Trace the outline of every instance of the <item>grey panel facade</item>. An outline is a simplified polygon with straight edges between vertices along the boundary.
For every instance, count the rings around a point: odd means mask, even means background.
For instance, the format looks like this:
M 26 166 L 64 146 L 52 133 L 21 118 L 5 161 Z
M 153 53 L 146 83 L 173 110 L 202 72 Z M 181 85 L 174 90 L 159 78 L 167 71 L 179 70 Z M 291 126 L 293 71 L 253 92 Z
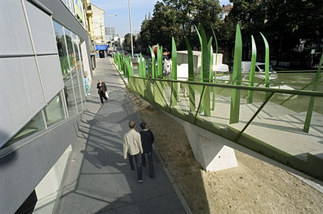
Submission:
M 59 126 L 50 130 L 43 135 L 19 149 L 0 159 L 0 173 L 1 177 L 0 182 L 0 207 L 0 213 L 14 213 L 43 178 L 70 144 L 74 144 L 76 141 L 76 136 L 80 119 L 80 115 Z
M 7 4 L 6 9 L 9 11 L 18 11 L 18 13 L 24 13 L 25 10 L 27 15 L 18 15 L 21 19 L 18 23 L 22 21 L 24 25 L 15 26 L 23 32 L 20 37 L 14 38 L 6 38 L 10 43 L 14 43 L 20 41 L 32 42 L 33 51 L 28 56 L 23 55 L 27 47 L 19 48 L 10 52 L 11 56 L 0 56 L 1 79 L 6 80 L 0 87 L 2 91 L 1 98 L 3 104 L 0 107 L 1 112 L 6 112 L 6 114 L 2 114 L 0 118 L 0 147 L 6 142 L 6 140 L 12 137 L 34 116 L 64 87 L 59 61 L 52 21 L 51 17 L 27 1 L 19 2 L 21 4 Z M 2 22 L 0 26 L 1 31 L 10 30 L 10 23 Z M 7 20 L 13 17 L 13 12 L 1 14 L 1 19 Z M 40 52 L 46 56 L 37 56 L 37 48 Z M 40 32 L 43 27 L 45 33 L 41 34 Z M 26 10 L 19 8 L 23 8 L 26 4 Z M 27 29 L 27 34 L 24 30 Z M 18 0 L 13 1 L 17 3 Z
M 31 43 L 29 36 L 28 29 L 26 25 L 23 8 L 22 8 L 20 0 L 0 0 L 0 12 L 1 16 L 0 21 L 0 33 L 1 37 L 0 48 L 0 55 L 23 54 L 33 54 Z
M 1 100 L 0 109 L 1 114 L 0 119 L 0 141 L 0 146 L 8 139 L 11 137 L 27 123 L 30 119 L 46 105 L 45 98 L 42 91 L 42 87 L 36 66 L 35 57 L 17 57 L 15 58 L 0 58 L 0 77 L 3 81 L 0 85 L 1 94 L 0 96 Z
M 47 56 L 39 56 L 38 58 L 39 68 L 41 75 L 46 102 L 48 102 L 64 87 L 63 78 L 61 72 L 60 63 L 57 55 L 51 55 Z
M 88 33 L 86 29 L 78 22 L 70 11 L 69 11 L 61 0 L 38 0 L 43 4 L 47 7 L 47 8 L 53 12 L 53 19 L 61 24 L 71 30 L 79 36 L 88 43 Z
M 0 113 L 0 147 L 19 132 L 24 131 L 28 134 L 22 133 L 21 137 L 9 142 L 14 144 L 6 144 L 7 147 L 0 149 L 0 213 L 14 213 L 26 199 L 71 144 L 75 144 L 82 110 L 81 108 L 68 118 L 68 107 L 65 101 L 66 97 L 63 78 L 53 25 L 54 18 L 85 40 L 89 40 L 87 32 L 60 0 L 39 1 L 50 10 L 45 9 L 34 0 L 0 0 L 0 15 L 0 31 L 1 35 L 0 52 L 0 77 L 3 81 L 0 85 Z M 75 105 L 82 106 L 82 94 L 79 93 L 77 97 L 69 95 L 70 104 L 75 100 Z M 69 86 L 80 88 L 82 70 L 79 70 L 77 80 L 74 85 Z M 44 126 L 36 132 L 32 132 L 40 122 Z M 40 120 L 34 120 L 36 115 Z M 49 10 L 53 11 L 52 17 Z
M 25 4 L 26 6 L 26 11 L 29 23 L 30 23 L 31 35 L 33 40 L 38 42 L 34 42 L 35 48 L 35 53 L 39 54 L 56 53 L 57 53 L 57 48 L 55 38 L 55 34 L 53 30 L 52 23 L 52 19 L 45 13 L 37 8 L 33 5 L 27 1 Z

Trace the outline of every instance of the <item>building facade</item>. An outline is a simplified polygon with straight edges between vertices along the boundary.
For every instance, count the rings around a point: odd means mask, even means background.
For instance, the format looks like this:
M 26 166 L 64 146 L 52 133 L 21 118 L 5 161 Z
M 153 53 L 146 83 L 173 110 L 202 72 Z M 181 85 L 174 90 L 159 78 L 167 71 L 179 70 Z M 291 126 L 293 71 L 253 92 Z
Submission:
M 105 26 L 104 17 L 105 11 L 92 4 L 91 3 L 91 8 L 93 13 L 92 16 L 92 28 L 93 38 L 92 38 L 96 46 L 97 45 L 104 45 L 107 43 L 106 38 Z
M 53 213 L 57 207 L 57 200 L 60 196 L 62 181 L 65 169 L 69 160 L 69 156 L 76 142 L 78 129 L 85 100 L 84 92 L 83 75 L 87 74 L 91 77 L 92 72 L 90 64 L 89 45 L 85 14 L 82 1 L 72 0 L 1 0 L 0 12 L 1 16 L 0 23 L 1 40 L 0 45 L 0 76 L 2 80 L 0 87 L 1 92 L 0 117 L 0 213 L 46 213 Z

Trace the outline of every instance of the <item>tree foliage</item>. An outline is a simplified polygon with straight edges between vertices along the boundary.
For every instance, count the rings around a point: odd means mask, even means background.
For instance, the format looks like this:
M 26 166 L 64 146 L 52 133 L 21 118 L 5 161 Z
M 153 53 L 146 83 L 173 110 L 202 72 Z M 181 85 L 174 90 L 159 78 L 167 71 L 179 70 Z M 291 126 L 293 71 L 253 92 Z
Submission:
M 250 35 L 253 34 L 260 40 L 259 32 L 263 32 L 270 44 L 271 54 L 274 58 L 279 59 L 289 60 L 296 57 L 296 53 L 295 49 L 300 43 L 300 41 L 306 41 L 306 44 L 309 50 L 313 43 L 322 44 L 323 34 L 323 0 L 237 0 L 230 0 L 233 4 L 233 8 L 229 15 L 227 22 L 232 22 L 233 25 L 240 23 L 242 31 L 243 39 L 249 41 L 244 44 L 250 45 Z M 309 57 L 308 50 L 298 55 L 303 57 Z
M 212 0 L 164 0 L 156 3 L 154 9 L 153 18 L 150 20 L 146 20 L 142 23 L 140 35 L 141 38 L 140 43 L 143 47 L 145 46 L 159 44 L 163 46 L 167 50 L 171 50 L 171 45 L 172 37 L 174 37 L 179 49 L 186 49 L 184 37 L 186 37 L 193 41 L 193 46 L 198 46 L 198 41 L 196 33 L 194 29 L 194 25 L 198 26 L 199 22 L 205 27 L 208 35 L 212 35 L 211 26 L 218 31 L 220 31 L 220 22 L 218 15 L 221 10 L 218 1 Z
M 234 5 L 228 17 L 223 22 L 218 18 L 221 8 L 218 0 L 163 0 L 156 3 L 154 9 L 153 18 L 142 23 L 139 40 L 139 44 L 149 52 L 147 47 L 157 44 L 161 45 L 167 50 L 171 50 L 171 38 L 174 37 L 177 44 L 178 49 L 186 49 L 185 42 L 185 37 L 189 39 L 193 49 L 199 49 L 200 47 L 197 35 L 194 26 L 199 26 L 200 22 L 204 27 L 208 38 L 212 37 L 212 27 L 218 39 L 220 50 L 224 51 L 226 57 L 232 57 L 232 50 L 234 43 L 235 26 L 239 23 L 241 30 L 244 49 L 243 59 L 250 59 L 251 53 L 251 35 L 254 35 L 260 58 L 264 57 L 264 47 L 262 39 L 259 33 L 262 32 L 266 37 L 270 46 L 271 56 L 282 59 L 287 57 L 292 58 L 295 56 L 294 51 L 301 41 L 306 41 L 308 51 L 315 43 L 323 46 L 323 0 L 229 0 Z

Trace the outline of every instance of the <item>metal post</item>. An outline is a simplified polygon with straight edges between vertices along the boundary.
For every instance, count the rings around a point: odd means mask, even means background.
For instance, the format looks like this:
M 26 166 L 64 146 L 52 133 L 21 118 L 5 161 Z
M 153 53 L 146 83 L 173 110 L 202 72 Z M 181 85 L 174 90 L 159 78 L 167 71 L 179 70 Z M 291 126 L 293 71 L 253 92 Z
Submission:
M 133 58 L 134 53 L 133 48 L 133 40 L 132 31 L 132 27 L 131 12 L 131 0 L 128 0 L 129 8 L 129 15 L 130 29 L 131 43 L 131 57 Z
M 110 40 L 111 42 L 111 22 L 110 17 L 117 16 L 117 14 L 107 14 L 108 22 L 108 27 L 109 35 L 108 33 Z

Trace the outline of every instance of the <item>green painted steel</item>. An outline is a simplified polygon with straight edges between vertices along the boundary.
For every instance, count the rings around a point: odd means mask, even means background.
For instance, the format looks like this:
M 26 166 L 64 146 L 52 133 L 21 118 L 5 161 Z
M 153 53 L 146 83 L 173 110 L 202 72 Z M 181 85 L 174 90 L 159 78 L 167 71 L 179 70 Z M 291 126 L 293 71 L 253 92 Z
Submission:
M 128 74 L 128 77 L 130 77 L 134 76 L 133 67 L 131 65 L 131 59 L 130 58 L 126 58 L 125 60 Z
M 304 132 L 308 133 L 310 127 L 313 110 L 315 101 L 315 97 L 311 96 L 309 103 L 308 108 L 304 125 L 303 130 Z M 321 74 L 321 69 L 323 61 L 323 54 L 322 52 L 321 58 L 319 64 L 319 66 L 313 81 L 314 83 L 312 91 L 317 91 L 318 86 L 318 82 L 320 78 Z
M 142 69 L 142 74 L 144 78 L 147 78 L 146 62 L 146 61 L 143 57 L 142 67 L 143 71 Z
M 260 33 L 264 41 L 265 47 L 265 81 L 266 87 L 269 87 L 269 57 L 270 59 L 269 52 L 269 45 L 265 37 L 262 33 Z
M 207 37 L 204 29 L 202 25 L 200 23 L 199 27 L 200 29 L 200 33 L 197 28 L 196 28 L 198 36 L 200 41 L 201 49 L 201 82 L 210 82 L 211 61 L 211 53 L 212 37 L 207 43 Z M 202 105 L 200 109 L 206 116 L 210 116 L 211 115 L 210 104 L 210 88 L 208 87 L 204 90 L 206 91 L 203 98 Z
M 163 47 L 158 45 L 157 48 L 157 76 L 158 78 L 162 78 L 163 66 Z
M 201 47 L 201 59 L 200 74 L 200 81 L 203 82 L 204 65 L 203 61 L 204 63 L 203 57 L 204 59 L 204 54 L 203 49 L 204 43 L 202 43 L 203 39 L 202 39 L 201 35 L 196 26 L 195 27 L 200 43 Z M 200 26 L 202 26 L 201 24 Z
M 172 80 L 177 80 L 177 54 L 176 43 L 174 37 L 172 37 L 172 70 L 171 77 L 172 75 Z
M 156 78 L 157 77 L 156 72 L 155 57 L 155 55 L 153 49 L 149 46 L 150 51 L 151 55 L 152 62 L 151 63 L 151 76 L 152 78 Z
M 172 80 L 177 80 L 177 54 L 176 45 L 174 37 L 172 37 L 172 70 L 171 74 Z M 175 106 L 177 105 L 178 93 L 178 83 L 172 83 L 171 97 L 171 106 Z
M 240 29 L 239 25 L 237 25 L 236 28 L 235 48 L 234 59 L 232 81 L 233 86 L 234 85 L 240 85 L 241 83 L 241 72 L 242 52 L 242 41 Z M 239 122 L 240 106 L 240 90 L 238 89 L 232 89 L 231 101 L 230 116 L 230 124 Z
M 255 70 L 257 54 L 256 44 L 253 36 L 251 36 L 252 44 L 252 52 L 251 63 L 249 77 L 249 86 L 253 87 L 254 86 L 255 76 Z M 253 101 L 253 91 L 251 90 L 248 91 L 247 99 L 247 103 L 252 103 Z
M 206 60 L 206 66 L 204 67 L 208 68 L 208 71 L 205 72 L 205 76 L 209 77 L 207 78 L 209 79 L 204 79 L 204 81 L 211 82 L 212 76 L 213 59 L 212 44 L 212 38 L 210 38 L 210 39 L 207 46 L 206 57 L 209 60 Z M 205 92 L 203 99 L 203 104 L 205 116 L 211 116 L 211 103 L 210 101 L 211 87 L 206 87 Z
M 214 29 L 211 27 L 214 39 L 215 47 L 216 58 L 215 61 L 215 66 L 217 65 L 218 51 L 218 43 L 217 38 L 215 34 Z M 212 90 L 212 103 L 211 110 L 215 110 L 215 106 L 216 94 L 216 87 L 213 87 Z M 213 83 L 217 82 L 216 81 L 216 71 L 217 70 L 213 71 L 213 68 L 211 68 L 212 73 L 212 77 L 211 78 Z M 213 60 L 212 61 L 213 63 Z
M 185 36 L 185 41 L 188 53 L 188 75 L 189 81 L 194 81 L 194 67 L 193 56 L 193 52 L 190 44 L 188 39 Z M 190 107 L 190 111 L 195 111 L 195 91 L 193 86 L 189 85 L 189 93 Z

